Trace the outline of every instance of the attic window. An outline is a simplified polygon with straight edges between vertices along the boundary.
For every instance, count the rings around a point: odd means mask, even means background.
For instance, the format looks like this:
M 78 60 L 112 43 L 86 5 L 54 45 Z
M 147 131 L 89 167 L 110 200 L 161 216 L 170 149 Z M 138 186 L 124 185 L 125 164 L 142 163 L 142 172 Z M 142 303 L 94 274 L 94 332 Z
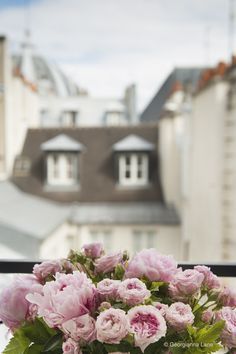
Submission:
M 154 145 L 141 137 L 134 135 L 130 135 L 117 142 L 113 147 L 113 149 L 116 153 L 118 161 L 118 179 L 119 185 L 124 186 L 144 186 L 148 185 L 149 181 L 149 153 L 154 149 Z
M 52 186 L 74 186 L 78 185 L 79 181 L 79 153 L 83 149 L 83 145 L 76 140 L 64 134 L 61 134 L 45 142 L 41 145 L 41 149 L 47 154 L 45 155 L 46 161 L 46 179 L 47 185 Z
M 148 155 L 145 153 L 127 153 L 119 156 L 119 184 L 123 186 L 140 186 L 148 184 Z
M 78 155 L 75 153 L 49 153 L 47 157 L 47 184 L 54 186 L 69 186 L 78 184 Z

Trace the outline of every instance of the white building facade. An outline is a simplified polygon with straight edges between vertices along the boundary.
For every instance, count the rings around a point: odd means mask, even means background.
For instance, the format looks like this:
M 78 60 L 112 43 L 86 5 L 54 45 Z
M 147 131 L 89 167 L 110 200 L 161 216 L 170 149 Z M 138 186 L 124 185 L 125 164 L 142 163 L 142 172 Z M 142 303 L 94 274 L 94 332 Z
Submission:
M 195 94 L 191 94 L 187 91 L 180 89 L 172 94 L 167 101 L 163 115 L 159 122 L 161 175 L 166 202 L 175 206 L 181 217 L 181 259 L 197 262 L 235 260 L 236 244 L 236 225 L 235 221 L 236 203 L 236 120 L 235 101 L 236 97 L 235 84 L 235 69 L 233 64 L 229 69 L 224 68 L 223 64 L 219 64 L 212 75 L 206 81 Z M 170 111 L 169 107 L 173 107 L 175 102 L 175 109 Z

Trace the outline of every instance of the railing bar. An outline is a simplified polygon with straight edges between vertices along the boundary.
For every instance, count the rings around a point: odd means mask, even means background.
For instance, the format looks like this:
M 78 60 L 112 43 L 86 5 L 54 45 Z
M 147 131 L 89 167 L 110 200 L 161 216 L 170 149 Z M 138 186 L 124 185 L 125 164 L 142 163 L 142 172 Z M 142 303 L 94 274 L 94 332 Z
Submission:
M 40 261 L 19 261 L 4 260 L 0 261 L 0 274 L 28 273 L 31 273 L 34 265 L 36 263 L 40 263 Z M 208 266 L 209 266 L 214 273 L 219 276 L 224 277 L 236 277 L 236 263 L 213 263 L 211 264 L 207 263 L 203 263 Z M 178 265 L 184 269 L 190 269 L 194 267 L 195 265 L 204 264 L 202 263 L 189 263 L 185 262 L 187 263 L 181 263 Z

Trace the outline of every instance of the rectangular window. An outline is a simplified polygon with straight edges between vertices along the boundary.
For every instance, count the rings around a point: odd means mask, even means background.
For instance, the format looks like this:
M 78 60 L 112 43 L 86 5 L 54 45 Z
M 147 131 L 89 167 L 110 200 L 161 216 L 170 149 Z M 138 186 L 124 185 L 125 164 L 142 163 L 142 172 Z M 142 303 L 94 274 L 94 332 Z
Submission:
M 75 111 L 64 111 L 62 114 L 62 124 L 63 126 L 67 126 L 72 127 L 77 126 L 78 120 L 79 112 Z
M 74 185 L 78 183 L 78 155 L 75 153 L 50 153 L 47 157 L 47 183 L 50 185 L 60 185 L 65 186 L 70 185 Z
M 132 153 L 128 154 L 123 154 L 119 156 L 119 181 L 120 185 L 128 185 L 126 186 L 136 185 L 140 186 L 148 184 L 148 155 L 144 153 Z

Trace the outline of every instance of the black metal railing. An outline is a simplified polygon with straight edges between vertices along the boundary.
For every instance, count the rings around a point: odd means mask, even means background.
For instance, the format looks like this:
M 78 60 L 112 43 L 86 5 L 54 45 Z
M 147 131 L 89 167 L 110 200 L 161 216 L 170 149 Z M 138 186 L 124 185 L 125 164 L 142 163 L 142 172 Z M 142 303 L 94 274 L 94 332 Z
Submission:
M 19 260 L 21 261 L 11 260 L 0 260 L 0 273 L 4 274 L 9 273 L 7 274 L 22 273 L 31 273 L 34 265 L 36 263 L 40 263 L 40 261 L 36 262 L 37 261 L 25 261 Z M 217 275 L 221 277 L 236 277 L 236 262 L 234 263 L 195 263 L 190 263 L 186 262 L 184 263 L 180 263 L 179 266 L 180 266 L 184 269 L 190 269 L 192 268 L 196 265 L 203 264 L 210 267 L 213 272 Z

